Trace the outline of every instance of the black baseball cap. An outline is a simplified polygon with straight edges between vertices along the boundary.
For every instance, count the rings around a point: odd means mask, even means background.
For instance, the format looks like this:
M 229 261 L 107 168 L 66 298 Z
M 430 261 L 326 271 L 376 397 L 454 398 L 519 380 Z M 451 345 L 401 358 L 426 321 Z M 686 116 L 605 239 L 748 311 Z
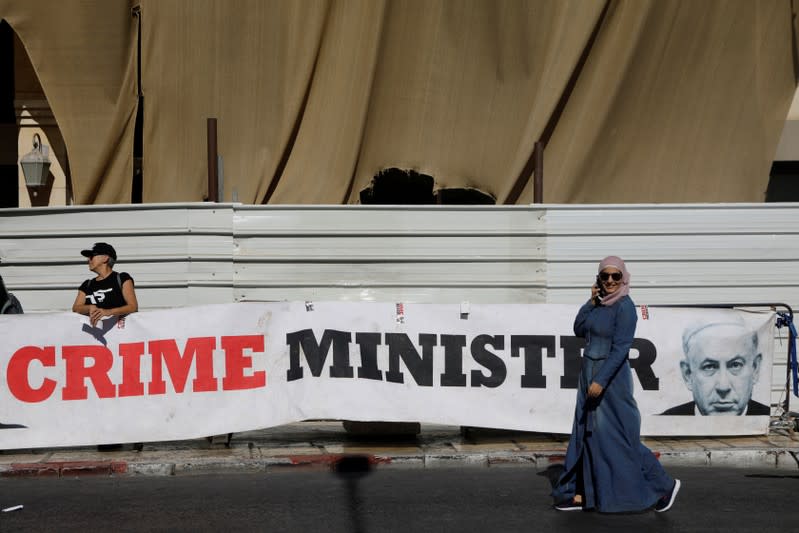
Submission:
M 117 257 L 116 253 L 114 249 L 109 243 L 99 242 L 95 243 L 91 249 L 83 250 L 81 251 L 81 255 L 88 257 L 92 257 L 96 255 L 107 255 L 116 261 Z

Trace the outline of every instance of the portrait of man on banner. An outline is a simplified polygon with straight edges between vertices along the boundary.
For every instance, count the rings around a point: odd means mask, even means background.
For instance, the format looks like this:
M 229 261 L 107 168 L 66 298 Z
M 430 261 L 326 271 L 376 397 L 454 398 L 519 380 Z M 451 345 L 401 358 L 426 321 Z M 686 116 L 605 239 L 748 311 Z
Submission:
M 700 324 L 685 329 L 682 338 L 684 357 L 679 363 L 681 375 L 686 386 L 692 392 L 693 400 L 665 410 L 661 415 L 742 416 L 769 416 L 770 407 L 752 399 L 752 392 L 759 379 L 763 360 L 758 333 L 750 329 L 742 322 L 716 322 Z

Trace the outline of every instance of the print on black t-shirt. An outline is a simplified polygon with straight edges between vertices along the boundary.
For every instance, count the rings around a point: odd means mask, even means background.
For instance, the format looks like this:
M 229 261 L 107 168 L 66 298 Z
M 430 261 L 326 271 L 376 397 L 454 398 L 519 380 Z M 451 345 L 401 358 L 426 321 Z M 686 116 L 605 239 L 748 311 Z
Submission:
M 102 280 L 89 279 L 83 282 L 79 289 L 86 295 L 85 304 L 90 305 L 94 305 L 102 309 L 111 309 L 124 306 L 126 303 L 121 288 L 125 281 L 129 280 L 133 281 L 133 278 L 126 272 L 118 273 L 114 271 L 111 275 Z

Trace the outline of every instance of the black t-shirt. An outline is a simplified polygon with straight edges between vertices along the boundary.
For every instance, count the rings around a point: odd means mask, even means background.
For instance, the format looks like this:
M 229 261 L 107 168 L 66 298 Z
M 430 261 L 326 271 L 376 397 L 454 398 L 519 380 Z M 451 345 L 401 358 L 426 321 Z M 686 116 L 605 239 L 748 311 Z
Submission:
M 102 280 L 89 279 L 84 281 L 79 288 L 86 296 L 84 304 L 93 304 L 102 309 L 110 309 L 124 306 L 126 303 L 122 291 L 122 286 L 126 280 L 133 282 L 133 278 L 126 272 L 112 272 L 112 274 Z

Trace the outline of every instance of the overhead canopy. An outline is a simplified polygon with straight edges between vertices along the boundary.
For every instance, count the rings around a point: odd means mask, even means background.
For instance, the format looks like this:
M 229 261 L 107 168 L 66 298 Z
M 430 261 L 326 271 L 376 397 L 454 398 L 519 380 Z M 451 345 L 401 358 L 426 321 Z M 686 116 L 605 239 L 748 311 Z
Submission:
M 533 199 L 529 161 L 536 141 L 545 142 L 544 202 L 555 203 L 763 202 L 769 170 L 796 85 L 791 2 L 770 0 L 608 0 L 469 0 L 141 0 L 29 1 L 0 0 L 0 12 L 23 42 L 63 134 L 77 203 L 127 203 L 131 196 L 133 138 L 137 96 L 137 20 L 130 12 L 133 3 L 141 6 L 141 87 L 144 98 L 143 158 L 144 202 L 200 201 L 207 192 L 206 118 L 217 117 L 226 199 L 252 203 L 354 203 L 377 171 L 387 167 L 412 168 L 435 177 L 437 187 L 473 187 L 496 196 L 498 203 L 528 203 Z

